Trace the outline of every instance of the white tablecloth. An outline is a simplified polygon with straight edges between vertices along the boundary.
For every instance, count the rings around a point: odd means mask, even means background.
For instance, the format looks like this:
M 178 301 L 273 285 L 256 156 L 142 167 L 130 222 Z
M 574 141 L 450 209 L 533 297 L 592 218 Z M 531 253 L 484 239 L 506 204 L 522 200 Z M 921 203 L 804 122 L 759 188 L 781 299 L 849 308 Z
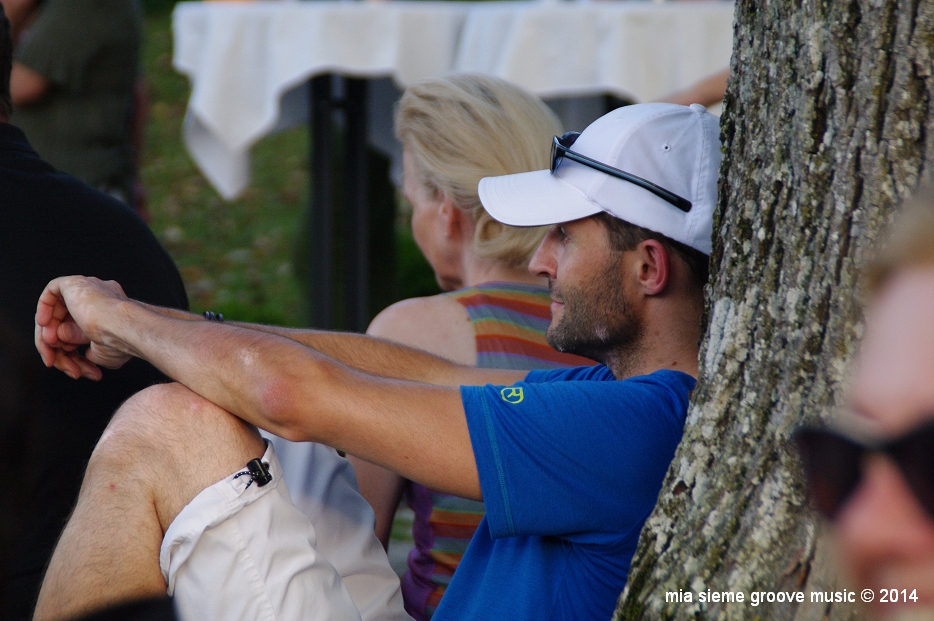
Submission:
M 390 77 L 402 88 L 416 80 L 455 71 L 474 71 L 502 77 L 545 97 L 593 95 L 610 92 L 640 102 L 683 87 L 728 65 L 732 49 L 732 2 L 596 2 L 574 3 L 517 2 L 391 2 L 381 3 L 301 2 L 211 3 L 179 2 L 173 15 L 176 69 L 190 77 L 193 89 L 183 130 L 185 143 L 205 175 L 225 198 L 235 197 L 248 185 L 250 146 L 277 126 L 305 115 L 304 100 L 295 89 L 316 74 L 331 73 L 367 78 Z

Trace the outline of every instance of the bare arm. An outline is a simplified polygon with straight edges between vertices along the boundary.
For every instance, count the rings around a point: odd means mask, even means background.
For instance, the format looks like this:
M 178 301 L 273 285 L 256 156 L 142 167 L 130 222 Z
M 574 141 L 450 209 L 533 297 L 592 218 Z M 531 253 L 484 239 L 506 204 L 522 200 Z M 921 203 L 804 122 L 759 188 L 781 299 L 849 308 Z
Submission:
M 453 386 L 462 383 L 511 383 L 523 377 L 523 373 L 486 371 L 482 376 L 426 353 L 363 336 L 291 331 L 288 338 L 269 331 L 168 316 L 122 296 L 118 285 L 81 277 L 65 277 L 51 282 L 43 293 L 38 306 L 36 343 L 46 365 L 71 370 L 71 374 L 92 377 L 89 366 L 120 364 L 127 355 L 143 358 L 193 391 L 248 422 L 291 440 L 307 440 L 330 444 L 430 487 L 470 498 L 480 498 L 479 481 L 459 390 Z M 76 342 L 91 343 L 84 357 L 68 348 Z M 382 371 L 388 376 L 379 376 L 356 369 Z M 413 379 L 442 385 L 404 381 Z
M 0 4 L 4 6 L 4 11 L 10 23 L 13 46 L 15 47 L 24 29 L 31 23 L 35 16 L 35 11 L 38 5 L 38 0 L 0 0 Z
M 373 509 L 376 517 L 374 531 L 383 546 L 384 550 L 388 550 L 394 517 L 402 497 L 406 479 L 386 468 L 351 455 L 347 455 L 354 469 L 360 493 Z
M 382 337 L 397 343 L 418 347 L 430 353 L 474 367 L 476 360 L 476 348 L 474 331 L 465 308 L 456 301 L 446 296 L 434 296 L 426 298 L 415 298 L 396 303 L 382 311 L 371 323 L 367 331 L 368 335 Z M 406 480 L 391 470 L 359 458 L 350 455 L 361 494 L 372 507 L 376 515 L 375 533 L 387 550 L 394 516 L 401 498 Z
M 10 77 L 10 91 L 13 105 L 18 107 L 25 106 L 40 100 L 47 94 L 51 85 L 47 78 L 33 69 L 14 60 Z M 11 37 L 15 48 L 18 41 L 23 32 L 35 18 L 38 0 L 0 0 L 11 26 Z
M 446 386 L 477 385 L 493 384 L 500 385 L 510 385 L 523 379 L 527 372 L 491 369 L 480 369 L 464 364 L 459 364 L 432 352 L 387 339 L 382 330 L 375 334 L 344 333 L 235 322 L 225 324 L 287 338 L 308 347 L 358 371 L 387 378 L 407 380 Z M 153 312 L 168 317 L 202 322 L 204 317 L 183 311 L 138 303 Z
M 506 371 L 491 369 L 480 369 L 458 364 L 422 350 L 392 342 L 382 338 L 352 333 L 343 333 L 264 326 L 249 324 L 250 329 L 286 337 L 309 347 L 359 371 L 388 378 L 409 380 L 444 386 L 483 385 L 488 383 L 509 385 L 524 378 L 526 372 Z
M 19 62 L 14 62 L 12 68 L 10 79 L 10 88 L 12 103 L 18 107 L 26 106 L 39 101 L 47 94 L 51 86 L 49 80 L 39 73 L 27 66 Z
M 682 90 L 671 93 L 656 100 L 656 101 L 688 105 L 695 103 L 699 103 L 705 106 L 710 106 L 721 101 L 725 95 L 730 69 L 726 68 L 704 78 Z

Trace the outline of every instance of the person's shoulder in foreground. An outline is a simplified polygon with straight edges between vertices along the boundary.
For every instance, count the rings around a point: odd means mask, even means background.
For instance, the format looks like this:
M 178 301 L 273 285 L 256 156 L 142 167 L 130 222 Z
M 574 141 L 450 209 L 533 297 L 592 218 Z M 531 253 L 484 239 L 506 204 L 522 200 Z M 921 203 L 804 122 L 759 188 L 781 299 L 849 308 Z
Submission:
M 681 436 L 695 374 L 700 311 L 710 240 L 719 156 L 718 122 L 702 109 L 660 104 L 622 108 L 596 121 L 575 140 L 573 135 L 556 140 L 553 170 L 483 180 L 480 193 L 488 210 L 498 220 L 517 225 L 555 224 L 529 267 L 548 278 L 553 301 L 549 341 L 554 347 L 603 361 L 604 366 L 530 372 L 524 380 L 511 386 L 461 387 L 461 391 L 487 512 L 435 618 L 463 619 L 496 617 L 578 619 L 609 618 L 624 584 L 642 525 L 654 506 L 661 483 Z M 649 272 L 655 276 L 639 279 L 631 275 Z

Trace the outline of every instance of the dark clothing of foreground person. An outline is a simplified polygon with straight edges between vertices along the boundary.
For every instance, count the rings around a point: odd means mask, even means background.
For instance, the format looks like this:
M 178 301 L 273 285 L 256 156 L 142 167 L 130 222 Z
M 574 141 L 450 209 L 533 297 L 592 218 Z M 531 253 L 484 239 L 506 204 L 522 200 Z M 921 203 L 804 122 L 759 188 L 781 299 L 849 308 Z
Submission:
M 133 296 L 157 305 L 187 309 L 187 297 L 177 268 L 143 221 L 124 204 L 45 164 L 32 149 L 20 129 L 0 121 L 0 307 L 12 331 L 30 340 L 34 330 L 35 300 L 51 277 L 66 272 L 119 280 Z M 0 586 L 0 605 L 5 619 L 30 619 L 42 576 L 56 542 L 75 503 L 88 458 L 116 408 L 131 395 L 166 378 L 143 360 L 134 360 L 119 370 L 108 371 L 105 382 L 73 381 L 62 374 L 43 368 L 39 358 L 29 360 L 40 372 L 35 388 L 42 402 L 28 428 L 28 452 L 17 470 L 14 483 L 28 491 Z

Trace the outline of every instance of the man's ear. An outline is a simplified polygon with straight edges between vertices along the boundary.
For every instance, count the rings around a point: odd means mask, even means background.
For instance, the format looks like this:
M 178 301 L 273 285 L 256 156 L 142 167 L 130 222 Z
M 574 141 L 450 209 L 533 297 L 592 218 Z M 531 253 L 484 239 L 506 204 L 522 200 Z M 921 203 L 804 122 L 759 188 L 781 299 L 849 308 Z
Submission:
M 659 240 L 650 239 L 642 242 L 635 249 L 637 253 L 636 262 L 638 284 L 645 295 L 653 296 L 658 295 L 664 292 L 668 285 L 671 274 L 670 254 L 667 248 Z

